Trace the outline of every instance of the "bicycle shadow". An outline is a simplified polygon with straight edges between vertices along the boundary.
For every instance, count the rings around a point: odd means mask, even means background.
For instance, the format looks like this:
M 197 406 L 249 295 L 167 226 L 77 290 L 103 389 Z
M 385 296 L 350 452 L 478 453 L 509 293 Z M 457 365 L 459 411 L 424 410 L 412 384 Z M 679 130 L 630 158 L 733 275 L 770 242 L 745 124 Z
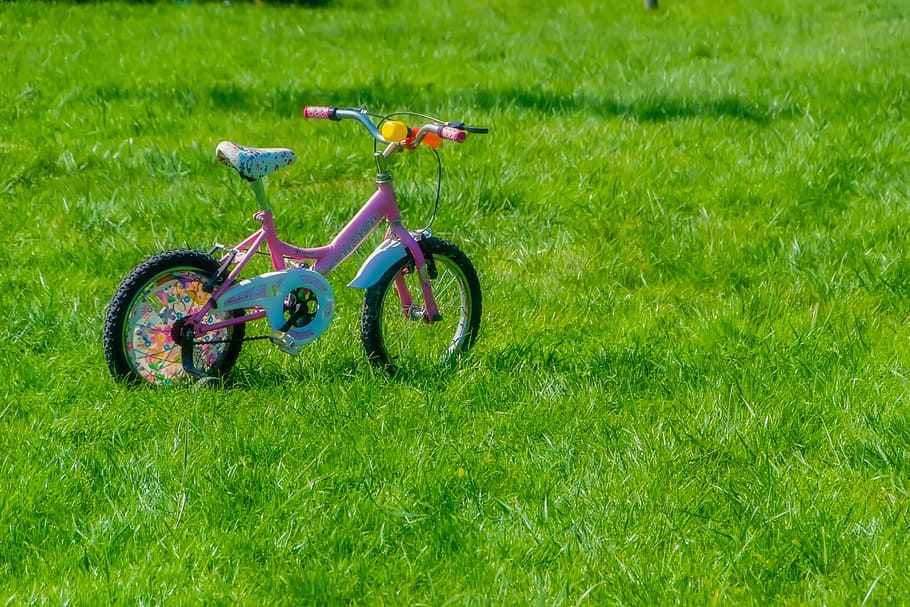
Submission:
M 305 383 L 320 383 L 379 384 L 405 386 L 418 389 L 437 390 L 444 389 L 454 382 L 462 382 L 469 375 L 486 366 L 485 360 L 471 352 L 457 360 L 447 364 L 411 368 L 405 367 L 389 370 L 373 366 L 360 354 L 336 358 L 305 361 L 295 364 L 262 356 L 258 356 L 251 360 L 242 358 L 225 377 L 209 384 L 192 385 L 196 388 L 254 391 L 266 388 Z
M 585 114 L 607 118 L 620 117 L 642 122 L 655 122 L 694 118 L 726 118 L 765 124 L 776 118 L 794 116 L 800 109 L 793 103 L 780 105 L 735 94 L 708 94 L 689 97 L 655 93 L 643 95 L 630 99 L 576 92 L 568 94 L 536 88 L 506 87 L 474 87 L 452 92 L 439 90 L 432 84 L 410 85 L 406 83 L 390 84 L 375 80 L 362 86 L 325 90 L 284 87 L 263 91 L 234 83 L 219 83 L 209 89 L 209 98 L 216 108 L 234 111 L 268 110 L 284 117 L 298 116 L 305 105 L 327 105 L 381 108 L 422 106 L 427 107 L 452 106 L 480 110 L 513 111 L 517 112 L 530 111 L 548 115 Z
M 789 115 L 797 111 L 796 106 L 775 109 L 764 107 L 762 103 L 739 95 L 727 94 L 718 96 L 708 95 L 693 97 L 673 96 L 657 93 L 637 97 L 630 100 L 579 93 L 564 95 L 544 90 L 511 88 L 507 89 L 488 89 L 473 90 L 464 100 L 467 105 L 488 109 L 512 108 L 554 115 L 581 113 L 605 118 L 620 117 L 642 122 L 656 122 L 690 118 L 728 118 L 760 123 L 766 123 L 782 114 Z

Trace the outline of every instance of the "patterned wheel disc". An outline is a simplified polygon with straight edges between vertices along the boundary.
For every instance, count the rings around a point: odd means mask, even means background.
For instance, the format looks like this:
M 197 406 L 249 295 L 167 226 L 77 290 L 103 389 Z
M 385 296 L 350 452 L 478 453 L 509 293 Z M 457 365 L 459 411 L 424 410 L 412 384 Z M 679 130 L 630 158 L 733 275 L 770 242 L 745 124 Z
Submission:
M 151 280 L 140 290 L 129 309 L 124 327 L 124 341 L 128 363 L 142 378 L 154 384 L 167 385 L 183 375 L 181 347 L 173 338 L 171 329 L 175 322 L 199 310 L 211 296 L 202 289 L 207 277 L 196 269 L 170 269 Z M 198 369 L 210 372 L 218 367 L 228 348 L 228 343 L 216 343 L 230 338 L 230 329 L 223 329 L 205 334 L 198 341 L 204 342 L 194 348 L 194 361 Z M 228 314 L 209 313 L 204 320 L 206 324 L 227 319 Z

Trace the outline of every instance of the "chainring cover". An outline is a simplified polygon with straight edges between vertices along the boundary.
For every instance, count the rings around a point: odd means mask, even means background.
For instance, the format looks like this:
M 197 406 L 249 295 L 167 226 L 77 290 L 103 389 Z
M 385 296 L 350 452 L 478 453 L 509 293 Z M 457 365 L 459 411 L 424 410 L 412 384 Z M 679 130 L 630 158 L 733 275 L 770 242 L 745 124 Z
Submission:
M 280 331 L 285 323 L 285 303 L 290 295 L 299 289 L 307 289 L 314 295 L 317 304 L 315 313 L 311 321 L 301 327 L 292 326 L 285 333 L 290 339 L 301 345 L 309 343 L 319 337 L 327 328 L 333 317 L 335 300 L 331 286 L 321 274 L 307 268 L 297 268 L 266 273 L 237 283 L 220 296 L 217 307 L 220 312 L 255 307 L 263 308 L 272 331 Z

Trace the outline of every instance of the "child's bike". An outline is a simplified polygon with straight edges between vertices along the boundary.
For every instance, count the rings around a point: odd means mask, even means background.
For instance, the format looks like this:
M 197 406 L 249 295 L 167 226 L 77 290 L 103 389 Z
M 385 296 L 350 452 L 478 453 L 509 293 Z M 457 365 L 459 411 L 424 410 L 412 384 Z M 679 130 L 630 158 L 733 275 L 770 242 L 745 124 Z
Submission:
M 361 339 L 369 361 L 392 372 L 405 365 L 446 364 L 467 350 L 477 338 L 481 315 L 481 292 L 477 274 L 468 257 L 451 242 L 431 236 L 429 227 L 411 232 L 404 226 L 387 164 L 394 153 L 427 145 L 435 149 L 444 140 L 463 142 L 469 133 L 484 133 L 488 130 L 408 112 L 381 116 L 355 108 L 306 107 L 305 117 L 334 120 L 352 119 L 362 124 L 374 139 L 377 190 L 328 245 L 302 249 L 280 240 L 262 178 L 293 163 L 297 156 L 289 149 L 257 149 L 224 142 L 217 146 L 216 157 L 249 182 L 260 209 L 253 217 L 262 227 L 234 246 L 217 245 L 207 253 L 186 249 L 166 251 L 146 259 L 123 279 L 107 309 L 103 329 L 103 351 L 112 376 L 129 382 L 168 385 L 185 378 L 207 383 L 224 376 L 236 362 L 244 340 L 269 339 L 283 352 L 294 355 L 324 332 L 333 318 L 335 299 L 326 276 L 351 255 L 379 225 L 386 223 L 385 239 L 367 258 L 349 286 L 366 290 L 361 315 Z M 255 253 L 268 253 L 274 271 L 241 280 L 240 275 Z M 270 328 L 269 335 L 245 338 L 246 324 L 264 318 Z M 428 123 L 414 129 L 394 119 L 405 115 Z

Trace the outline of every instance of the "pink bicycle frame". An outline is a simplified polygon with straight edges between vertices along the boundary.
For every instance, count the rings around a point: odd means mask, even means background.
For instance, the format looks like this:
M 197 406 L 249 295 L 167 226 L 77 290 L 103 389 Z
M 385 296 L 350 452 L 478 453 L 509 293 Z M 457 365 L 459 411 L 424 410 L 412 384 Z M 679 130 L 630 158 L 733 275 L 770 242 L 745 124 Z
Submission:
M 427 276 L 426 259 L 416 239 L 403 226 L 392 182 L 379 182 L 377 190 L 358 212 L 327 246 L 312 248 L 299 248 L 282 241 L 278 236 L 272 213 L 266 202 L 261 181 L 251 183 L 262 208 L 253 218 L 263 226 L 230 250 L 221 260 L 223 267 L 233 262 L 237 263 L 224 282 L 212 293 L 212 297 L 193 317 L 202 318 L 217 306 L 218 299 L 231 288 L 253 255 L 266 244 L 275 271 L 287 269 L 287 259 L 312 262 L 311 269 L 326 276 L 351 255 L 384 220 L 388 223 L 386 238 L 398 238 L 415 261 L 425 303 L 424 320 L 429 323 L 440 318 L 438 308 Z M 194 326 L 196 336 L 238 324 L 263 318 L 266 312 L 259 310 L 246 315 L 210 324 L 198 324 Z M 395 282 L 404 314 L 408 314 L 413 301 L 401 277 Z

